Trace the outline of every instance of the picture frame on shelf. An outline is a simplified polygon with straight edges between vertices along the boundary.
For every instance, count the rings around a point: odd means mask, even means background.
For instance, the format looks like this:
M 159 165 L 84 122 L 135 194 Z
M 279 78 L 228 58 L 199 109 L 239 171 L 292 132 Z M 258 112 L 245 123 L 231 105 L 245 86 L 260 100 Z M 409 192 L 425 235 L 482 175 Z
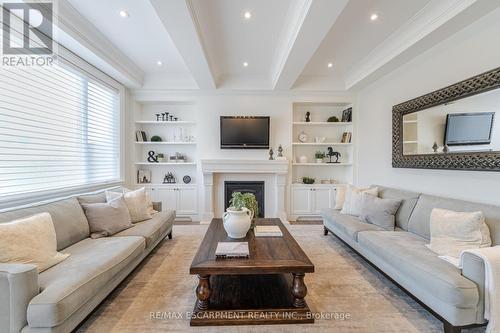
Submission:
M 151 183 L 151 170 L 138 170 L 137 173 L 137 183 L 140 184 L 147 184 Z

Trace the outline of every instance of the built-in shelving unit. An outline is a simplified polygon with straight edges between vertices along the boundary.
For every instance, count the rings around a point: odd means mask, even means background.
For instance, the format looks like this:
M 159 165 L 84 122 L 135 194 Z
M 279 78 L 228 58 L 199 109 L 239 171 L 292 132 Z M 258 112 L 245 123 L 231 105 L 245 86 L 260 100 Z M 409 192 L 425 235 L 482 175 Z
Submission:
M 315 178 L 317 183 L 326 180 L 334 180 L 341 183 L 352 183 L 353 173 L 352 169 L 353 161 L 353 122 L 342 121 L 336 122 L 327 122 L 328 118 L 335 116 L 338 120 L 342 120 L 342 115 L 343 111 L 353 107 L 350 103 L 304 103 L 298 102 L 293 104 L 292 133 L 292 183 L 297 184 L 302 183 L 302 177 L 310 177 Z M 339 163 L 329 163 L 329 157 L 324 158 L 321 163 L 316 163 L 315 153 L 318 151 L 327 152 L 329 146 L 341 155 L 339 159 Z M 344 132 L 349 132 L 351 137 L 350 142 L 342 142 Z M 307 139 L 303 142 L 299 141 L 299 135 L 305 132 Z M 310 113 L 310 122 L 306 121 L 306 112 Z M 332 161 L 337 160 L 333 156 Z M 353 117 L 351 110 L 351 120 Z
M 334 116 L 341 120 L 343 111 L 352 107 L 351 103 L 306 103 L 299 102 L 293 103 L 292 130 L 292 156 L 291 185 L 289 191 L 289 220 L 308 219 L 320 219 L 320 213 L 323 208 L 333 207 L 336 188 L 340 184 L 353 183 L 354 147 L 355 143 L 353 139 L 354 123 L 350 121 L 328 122 L 328 118 Z M 329 147 L 340 154 L 339 163 L 328 163 L 329 157 L 324 158 L 321 163 L 317 163 L 315 156 L 316 151 L 326 152 Z M 315 183 L 310 185 L 301 183 L 303 177 L 315 178 Z M 350 132 L 351 142 L 342 142 L 344 132 Z M 305 142 L 298 141 L 300 133 L 305 133 L 307 138 Z M 306 121 L 306 112 L 310 112 L 310 122 Z M 351 110 L 351 119 L 355 119 L 354 110 Z M 333 156 L 332 161 L 337 160 Z
M 176 210 L 177 217 L 183 220 L 199 220 L 197 174 L 198 176 L 197 131 L 196 112 L 197 104 L 190 102 L 161 102 L 136 103 L 136 109 L 134 113 L 134 131 L 133 135 L 134 145 L 134 170 L 132 183 L 139 187 L 145 187 L 153 201 L 158 201 L 162 203 L 162 208 Z M 157 121 L 157 115 L 166 112 L 177 117 L 178 121 Z M 147 182 L 140 182 L 137 176 L 139 171 L 151 175 Z M 153 151 L 155 158 L 159 154 L 163 154 L 163 159 L 159 162 L 153 162 L 147 161 Z M 145 132 L 147 141 L 138 141 L 136 137 L 137 130 Z M 166 174 L 172 174 L 175 178 L 175 183 L 164 183 Z M 185 162 L 179 162 L 170 158 L 180 154 L 185 158 Z M 152 136 L 159 136 L 162 141 L 150 141 Z M 185 184 L 183 180 L 185 176 L 189 176 L 190 181 Z
M 403 154 L 416 154 L 418 151 L 418 117 L 417 113 L 413 113 L 404 116 L 403 123 Z

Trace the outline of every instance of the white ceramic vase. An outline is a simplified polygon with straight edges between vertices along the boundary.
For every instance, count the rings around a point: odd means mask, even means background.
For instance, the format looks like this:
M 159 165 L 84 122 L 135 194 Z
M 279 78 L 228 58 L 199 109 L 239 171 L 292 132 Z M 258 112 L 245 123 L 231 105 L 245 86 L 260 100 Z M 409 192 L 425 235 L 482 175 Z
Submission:
M 253 218 L 253 212 L 243 206 L 242 210 L 234 210 L 230 208 L 223 214 L 223 225 L 225 230 L 230 238 L 239 239 L 245 237 L 251 226 L 251 222 Z

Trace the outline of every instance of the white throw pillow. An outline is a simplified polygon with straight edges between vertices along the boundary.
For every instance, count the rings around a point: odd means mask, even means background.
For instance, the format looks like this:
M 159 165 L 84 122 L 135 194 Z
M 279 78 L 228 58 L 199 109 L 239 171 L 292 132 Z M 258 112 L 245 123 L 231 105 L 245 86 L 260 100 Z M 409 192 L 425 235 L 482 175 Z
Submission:
M 341 210 L 343 206 L 345 201 L 346 187 L 347 186 L 338 186 L 340 187 L 336 187 L 336 192 L 335 205 L 334 209 L 339 210 Z
M 349 186 L 346 191 L 344 204 L 341 211 L 341 214 L 344 214 L 358 216 L 361 214 L 361 198 L 362 200 L 361 194 L 366 193 L 371 195 L 378 196 L 378 187 L 367 188 L 361 189 L 353 186 Z
M 441 256 L 449 256 L 458 258 L 463 250 L 469 249 L 473 249 L 491 246 L 491 241 L 489 229 L 485 222 L 484 216 L 482 212 L 457 212 L 444 209 L 434 208 L 431 213 L 430 222 L 430 244 L 425 245 L 431 250 Z
M 153 203 L 151 199 L 151 197 L 147 191 L 146 194 L 146 200 L 148 207 L 148 212 L 150 215 L 154 215 L 155 214 L 159 212 L 154 209 Z
M 41 213 L 32 216 L 5 223 L 0 223 L 0 263 L 11 263 L 32 264 L 37 266 L 39 273 L 59 263 L 69 257 L 69 254 L 64 254 L 57 251 L 57 243 L 55 230 L 50 213 Z
M 123 197 L 128 208 L 132 223 L 133 223 L 142 221 L 153 218 L 149 212 L 148 203 L 145 188 L 142 188 L 132 191 L 124 189 Z M 122 195 L 122 193 L 106 191 L 106 198 L 107 202 L 117 198 Z

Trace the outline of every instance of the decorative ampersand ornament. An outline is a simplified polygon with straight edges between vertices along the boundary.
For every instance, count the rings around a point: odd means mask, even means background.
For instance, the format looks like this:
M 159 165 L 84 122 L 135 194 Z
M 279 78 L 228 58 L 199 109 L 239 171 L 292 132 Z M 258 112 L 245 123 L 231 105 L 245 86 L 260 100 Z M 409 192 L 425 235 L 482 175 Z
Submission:
M 153 151 L 149 151 L 148 154 L 148 159 L 147 157 L 148 162 L 153 163 L 158 163 L 158 159 L 155 155 L 155 152 Z

